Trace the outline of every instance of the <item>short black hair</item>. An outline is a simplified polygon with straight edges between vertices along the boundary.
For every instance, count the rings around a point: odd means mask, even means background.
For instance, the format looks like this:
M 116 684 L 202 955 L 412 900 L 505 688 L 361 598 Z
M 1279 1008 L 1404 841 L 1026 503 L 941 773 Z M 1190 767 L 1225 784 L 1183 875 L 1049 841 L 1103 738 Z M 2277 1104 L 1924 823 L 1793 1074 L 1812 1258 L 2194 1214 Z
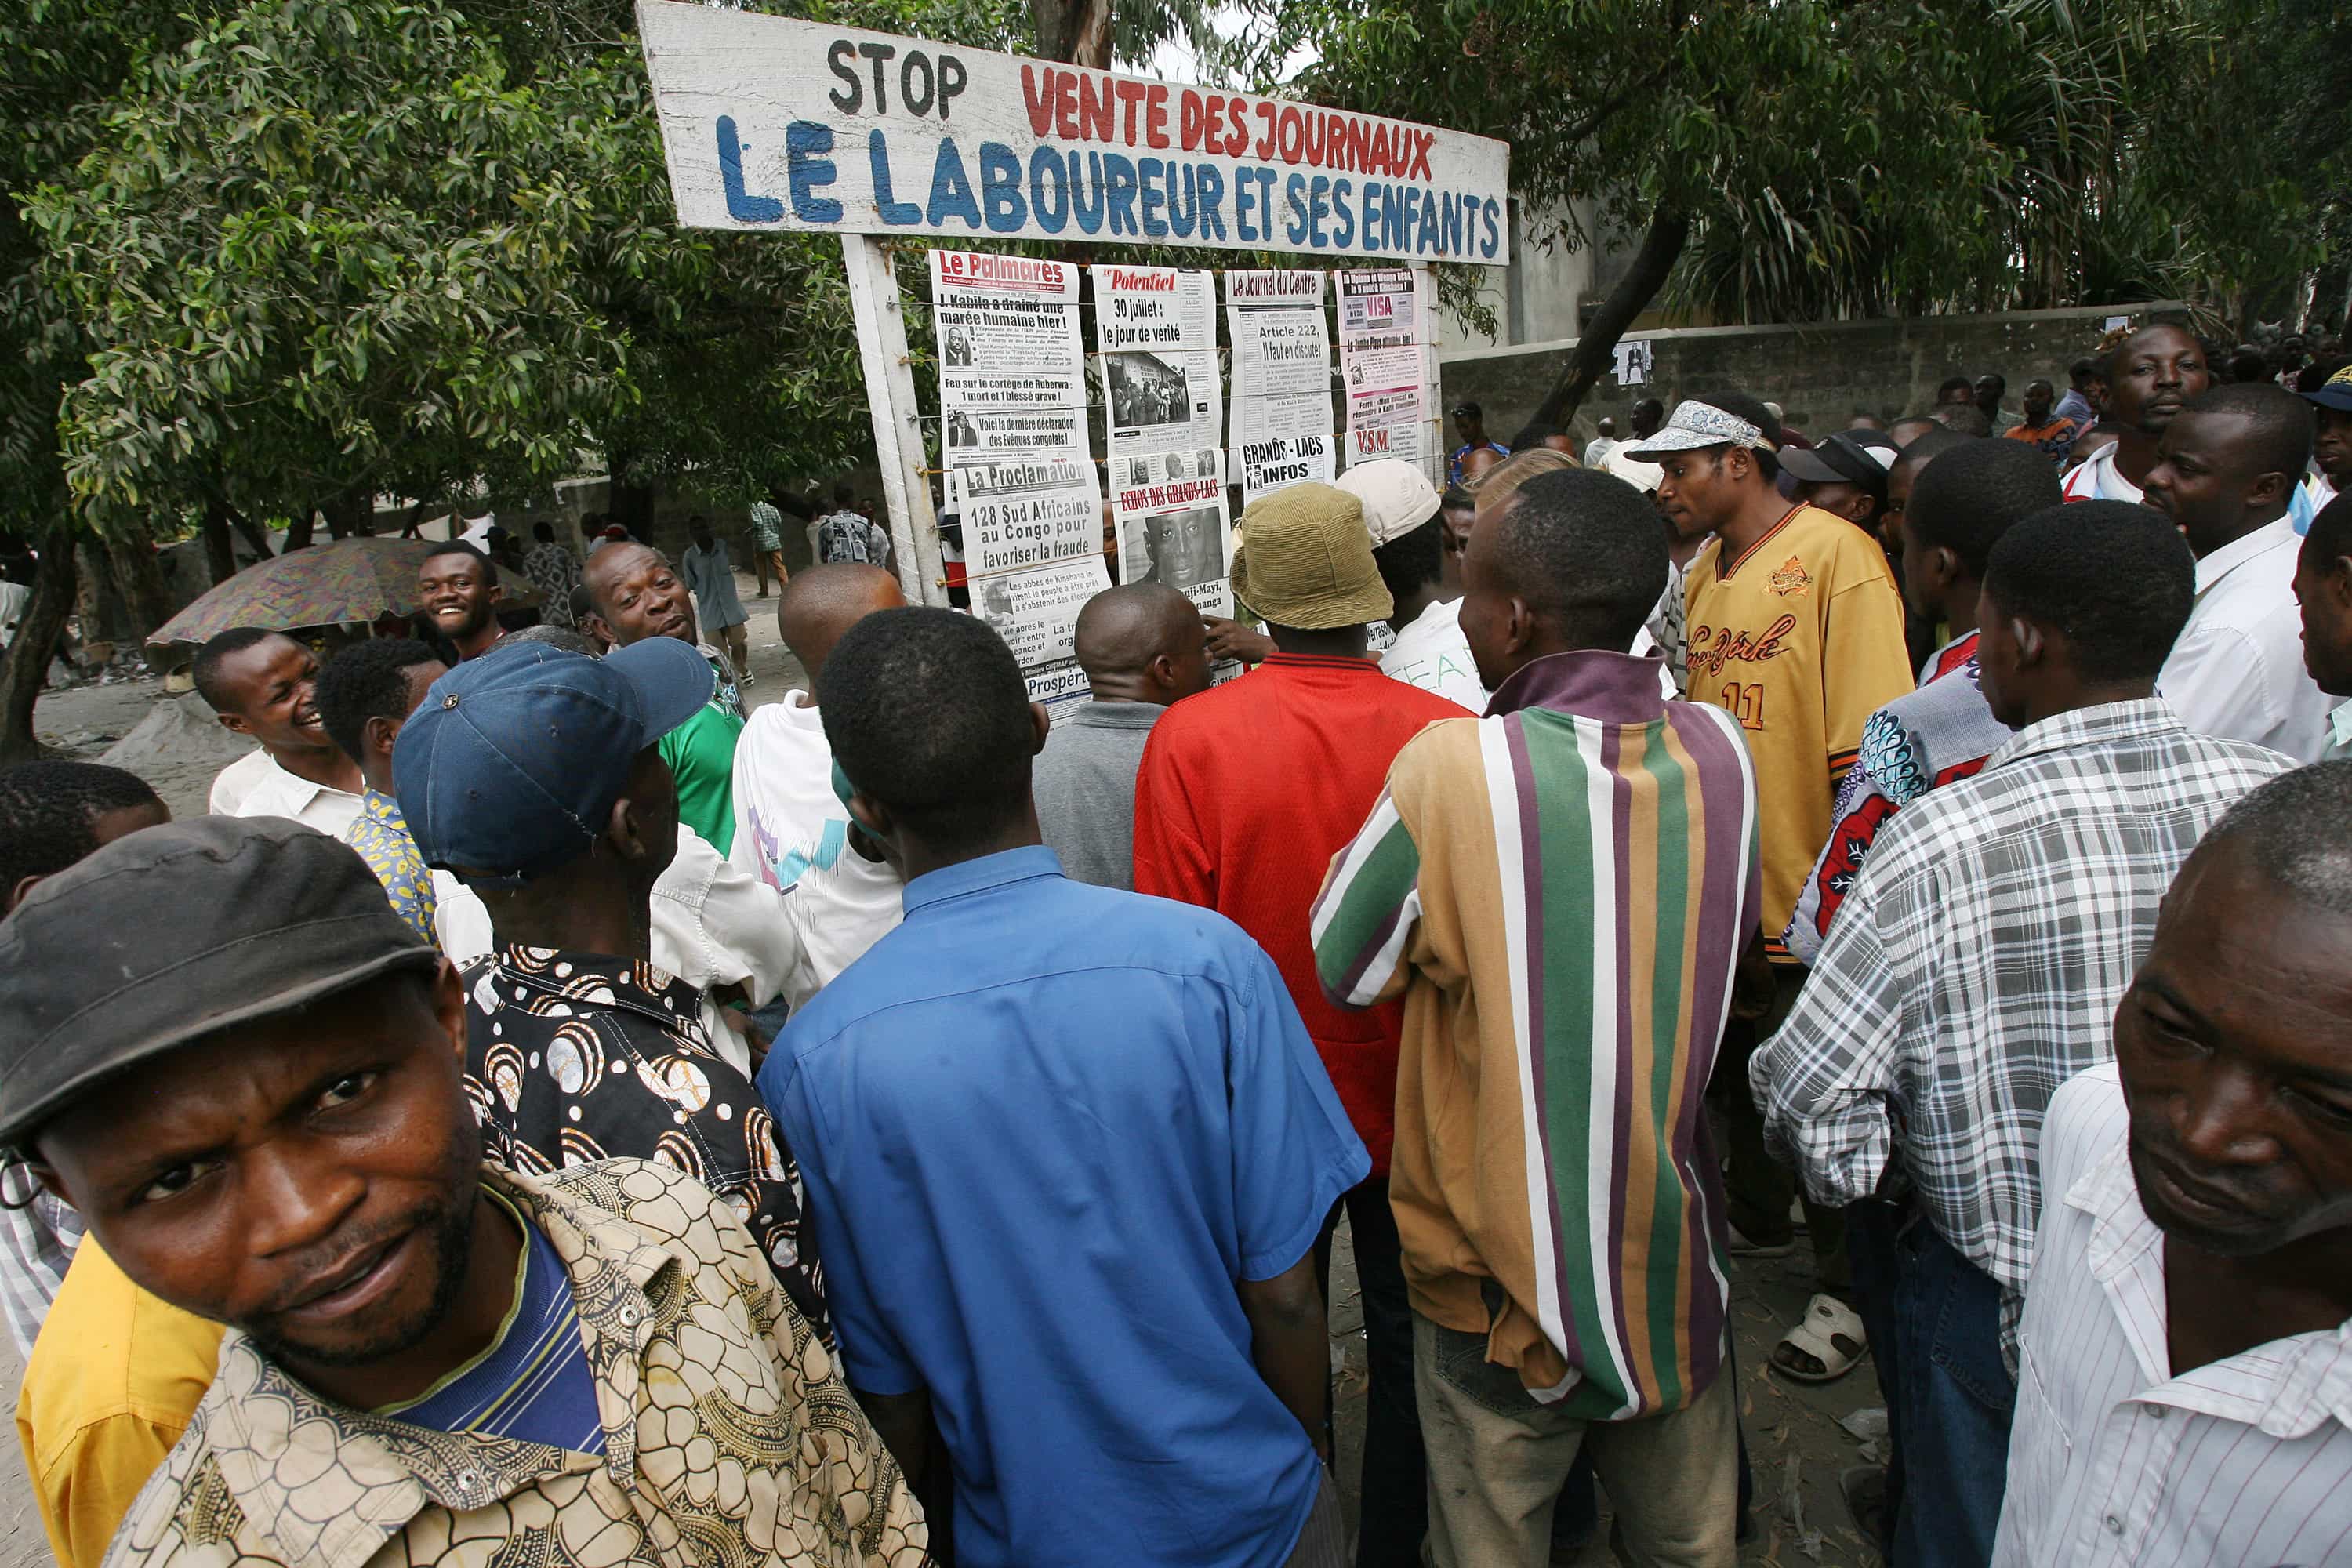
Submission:
M 1927 420 L 1931 427 L 1900 447 L 1897 461 L 1932 458 L 1943 453 L 1973 444 L 1973 438 L 1963 435 L 1937 421 Z
M 1595 470 L 1575 469 L 1541 473 L 1520 485 L 1496 516 L 1480 526 L 1494 531 L 1493 560 L 1530 609 L 1592 642 L 1624 647 L 1646 622 L 1665 589 L 1669 573 L 1668 545 L 1647 496 L 1620 478 Z
M 2318 563 L 2352 555 L 2352 491 L 2337 496 L 2315 513 L 2301 547 L 2302 552 Z
M 486 586 L 496 586 L 499 582 L 498 567 L 490 556 L 468 541 L 452 540 L 434 546 L 420 562 L 420 569 L 424 563 L 446 556 L 460 555 L 470 557 L 480 564 Z
M 1958 447 L 1922 466 L 1910 496 L 1906 519 L 1923 543 L 1950 548 L 1971 577 L 1982 578 L 1993 544 L 2016 523 L 2062 503 L 2064 498 L 2055 468 L 2031 442 L 1975 440 L 1957 437 Z
M 100 763 L 66 760 L 43 760 L 20 763 L 0 772 L 0 900 L 26 878 L 55 875 L 97 850 L 93 828 L 97 818 L 112 811 L 161 804 L 155 790 L 133 773 Z
M 431 646 L 415 638 L 374 638 L 349 645 L 323 665 L 316 682 L 315 700 L 321 725 L 339 749 L 356 762 L 362 752 L 367 721 L 376 718 L 405 719 L 410 710 L 407 671 L 442 658 Z
M 2281 472 L 2290 488 L 2301 482 L 2312 453 L 2316 426 L 2313 405 L 2269 381 L 2214 385 L 2187 401 L 2182 410 L 2199 415 L 2220 414 L 2242 417 L 2249 425 L 2242 447 L 2256 473 Z
M 1692 400 L 1718 409 L 1756 426 L 1776 450 L 1782 444 L 1785 433 L 1781 421 L 1759 400 L 1743 392 L 1733 391 L 1704 395 Z M 1780 473 L 1776 452 L 1749 449 L 1767 482 L 1776 481 Z
M 858 792 L 879 803 L 936 848 L 982 842 L 1023 809 L 1028 799 L 1034 742 L 1026 684 L 1012 652 L 984 621 L 945 608 L 909 606 L 876 611 L 857 620 L 843 636 L 818 676 L 816 699 L 824 729 L 838 766 Z
M 534 539 L 541 542 L 553 542 L 555 536 L 552 525 L 544 520 L 533 523 L 532 533 Z
M 2269 379 L 2271 374 L 2267 359 L 2259 349 L 2244 346 L 2230 353 L 2227 358 L 2231 380 L 2240 383 L 2252 383 Z
M 835 482 L 832 493 L 834 502 L 839 506 L 846 507 L 852 504 L 856 493 L 854 485 L 846 479 Z
M 2084 357 L 2073 362 L 2069 368 L 2070 381 L 2076 383 L 2091 380 L 2103 380 L 2107 378 L 2102 359 L 2093 357 Z
M 2205 833 L 2189 858 L 2194 861 L 2220 846 L 2237 842 L 2273 883 L 2313 908 L 2337 915 L 2352 915 L 2352 761 L 2321 762 L 2273 777 L 2241 798 Z
M 591 658 L 600 657 L 596 642 L 573 628 L 550 623 L 540 623 L 508 633 L 500 640 L 500 647 L 536 642 L 562 651 Z
M 2173 523 L 2151 509 L 2128 502 L 2095 500 L 2054 505 L 2013 525 L 1992 545 L 1984 579 L 1984 593 L 2003 611 L 2062 631 L 2071 647 L 2076 670 L 2094 683 L 2154 679 L 2193 608 L 2195 557 Z
M 1401 600 L 1440 577 L 1445 530 L 1441 517 L 1433 516 L 1428 521 L 1373 550 L 1373 558 L 1382 580 L 1393 599 Z
M 1966 404 L 1941 405 L 1931 417 L 1965 438 L 1983 438 L 1991 436 L 1990 419 L 1971 401 Z
M 216 635 L 202 647 L 192 664 L 192 680 L 197 691 L 216 713 L 227 713 L 234 710 L 224 686 L 223 667 L 230 658 L 271 637 L 289 635 L 274 628 L 247 626 L 232 628 Z
M 1476 504 L 1475 500 L 1467 489 L 1459 485 L 1450 485 L 1444 493 L 1441 500 L 1441 514 L 1446 510 L 1466 510 L 1475 511 Z
M 1997 394 L 2005 393 L 2007 386 L 2005 376 L 1996 372 L 1990 372 L 1977 378 L 1978 382 L 1990 381 L 1995 384 Z
M 1937 388 L 1937 399 L 1938 403 L 1943 402 L 1948 394 L 1957 391 L 1967 393 L 1972 400 L 1974 390 L 1974 382 L 1967 375 L 1953 375 L 1944 379 Z

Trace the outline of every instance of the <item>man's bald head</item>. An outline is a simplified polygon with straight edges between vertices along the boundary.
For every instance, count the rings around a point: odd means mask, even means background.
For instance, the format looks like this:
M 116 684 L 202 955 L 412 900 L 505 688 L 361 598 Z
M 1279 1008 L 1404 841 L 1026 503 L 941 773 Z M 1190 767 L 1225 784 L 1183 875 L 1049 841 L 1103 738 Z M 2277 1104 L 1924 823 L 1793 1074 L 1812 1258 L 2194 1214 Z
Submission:
M 1093 596 L 1080 611 L 1075 628 L 1075 651 L 1097 700 L 1170 703 L 1205 689 L 1209 682 L 1205 626 L 1194 604 L 1182 592 L 1162 583 L 1117 585 Z
M 779 597 L 777 615 L 779 635 L 803 667 L 814 690 L 818 674 L 843 636 L 858 621 L 876 611 L 903 606 L 906 602 L 897 579 L 882 568 L 866 563 L 841 563 L 815 565 L 793 576 Z

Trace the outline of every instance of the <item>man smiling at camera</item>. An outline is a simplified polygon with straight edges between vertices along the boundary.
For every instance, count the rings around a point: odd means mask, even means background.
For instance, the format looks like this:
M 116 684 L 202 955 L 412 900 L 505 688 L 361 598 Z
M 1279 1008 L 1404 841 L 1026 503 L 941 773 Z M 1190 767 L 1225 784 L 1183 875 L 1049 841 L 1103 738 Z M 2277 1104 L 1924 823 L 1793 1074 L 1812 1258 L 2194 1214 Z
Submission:
M 194 1315 L 228 1324 L 215 1380 L 171 1456 L 135 1501 L 108 1556 L 117 1565 L 427 1561 L 468 1540 L 483 1560 L 605 1564 L 667 1557 L 681 1540 L 725 1544 L 729 1563 L 914 1566 L 927 1561 L 927 1532 L 900 1477 L 730 1206 L 664 1166 L 616 1160 L 533 1177 L 489 1166 L 462 1080 L 466 1004 L 455 973 L 397 918 L 360 858 L 324 836 L 283 821 L 211 817 L 127 836 L 41 885 L 0 930 L 0 1138 L 75 1208 L 128 1281 Z

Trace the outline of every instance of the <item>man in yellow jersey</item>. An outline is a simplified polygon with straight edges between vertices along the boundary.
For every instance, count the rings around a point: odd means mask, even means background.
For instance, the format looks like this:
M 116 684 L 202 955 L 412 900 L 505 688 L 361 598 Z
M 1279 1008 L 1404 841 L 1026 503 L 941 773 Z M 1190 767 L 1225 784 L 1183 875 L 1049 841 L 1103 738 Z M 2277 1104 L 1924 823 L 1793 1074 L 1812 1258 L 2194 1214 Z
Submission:
M 1724 707 L 1739 720 L 1755 765 L 1763 895 L 1760 943 L 1776 982 L 1769 1009 L 1751 1022 L 1734 1021 L 1718 1058 L 1730 1131 L 1728 1201 L 1733 1254 L 1778 1258 L 1793 1251 L 1793 1177 L 1765 1152 L 1759 1110 L 1746 1086 L 1745 1059 L 1785 1018 L 1806 973 L 1780 940 L 1808 873 L 1828 836 L 1836 788 L 1859 752 L 1865 721 L 1877 707 L 1912 689 L 1901 602 L 1883 551 L 1869 536 L 1827 510 L 1786 500 L 1776 488 L 1780 423 L 1758 399 L 1731 393 L 1682 402 L 1667 424 L 1627 456 L 1662 468 L 1657 506 L 1685 538 L 1714 535 L 1685 569 L 1688 699 Z M 1841 1215 L 1806 1205 L 1820 1289 L 1772 1357 L 1776 1370 L 1803 1381 L 1828 1381 L 1850 1370 L 1866 1348 L 1866 1335 L 1850 1303 Z

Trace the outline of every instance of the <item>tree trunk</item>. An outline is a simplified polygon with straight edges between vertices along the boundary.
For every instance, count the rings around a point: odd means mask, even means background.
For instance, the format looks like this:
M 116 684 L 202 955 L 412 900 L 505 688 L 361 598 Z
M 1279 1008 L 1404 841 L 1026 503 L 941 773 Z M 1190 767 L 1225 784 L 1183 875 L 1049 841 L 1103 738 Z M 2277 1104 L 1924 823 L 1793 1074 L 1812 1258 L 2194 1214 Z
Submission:
M 609 521 L 625 526 L 633 539 L 651 544 L 656 491 L 656 487 L 629 482 L 626 479 L 630 454 L 617 450 L 607 450 Z
M 281 553 L 288 553 L 299 549 L 310 546 L 313 540 L 315 510 L 307 510 L 299 515 L 290 520 Z
M 240 512 L 231 510 L 227 513 L 232 529 L 244 540 L 257 561 L 266 561 L 273 557 L 266 532 L 257 525 Z
M 1101 69 L 1109 68 L 1111 49 L 1111 10 L 1108 0 L 1030 0 L 1041 58 Z
M 361 486 L 340 493 L 324 509 L 331 536 L 334 540 L 369 536 L 373 531 L 373 496 L 366 487 Z
M 147 532 L 143 527 L 131 532 L 106 536 L 105 551 L 113 581 L 132 624 L 135 642 L 143 647 L 144 639 L 169 620 L 173 613 L 171 598 Z
M 37 759 L 44 753 L 32 731 L 35 704 L 45 683 L 47 668 L 76 598 L 77 580 L 73 544 L 64 536 L 51 536 L 40 552 L 30 595 L 16 634 L 0 658 L 0 765 Z
M 1530 423 L 1566 429 L 1579 406 L 1613 363 L 1613 349 L 1633 320 L 1650 304 L 1666 281 L 1689 237 L 1689 219 L 1685 214 L 1662 206 L 1655 211 L 1633 261 L 1579 337 L 1560 378 L 1530 419 Z
M 223 502 L 215 500 L 205 502 L 200 525 L 200 534 L 205 550 L 209 581 L 215 585 L 232 576 L 236 569 L 232 537 L 230 509 Z

